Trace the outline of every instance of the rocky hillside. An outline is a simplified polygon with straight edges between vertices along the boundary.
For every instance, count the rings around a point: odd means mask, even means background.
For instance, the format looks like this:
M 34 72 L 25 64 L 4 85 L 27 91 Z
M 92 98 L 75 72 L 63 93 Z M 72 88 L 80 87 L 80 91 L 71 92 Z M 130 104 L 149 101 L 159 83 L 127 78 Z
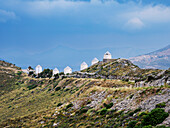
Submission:
M 159 50 L 143 55 L 135 57 L 130 58 L 131 61 L 135 64 L 142 68 L 147 68 L 162 69 L 166 69 L 170 68 L 170 45 L 168 45 L 168 46 Z
M 93 127 L 112 128 L 168 128 L 170 119 L 169 113 L 170 113 L 169 107 L 170 103 L 170 86 L 166 83 L 161 86 L 154 86 L 155 79 L 149 77 L 150 80 L 141 86 L 137 87 L 135 82 L 131 82 L 118 79 L 113 80 L 109 79 L 76 78 L 53 79 L 45 78 L 32 78 L 23 73 L 18 69 L 13 70 L 8 66 L 1 66 L 0 69 L 2 74 L 13 76 L 15 79 L 9 83 L 8 88 L 4 88 L 8 82 L 8 76 L 0 80 L 6 81 L 0 88 L 0 90 L 4 93 L 0 95 L 0 127 L 53 127 L 66 128 L 70 127 L 75 128 L 89 128 Z M 156 76 L 163 77 L 170 74 L 168 70 Z
M 126 59 L 115 59 L 111 62 L 106 63 L 100 62 L 97 64 L 93 65 L 90 67 L 80 72 L 83 72 L 90 75 L 90 74 L 94 74 L 95 78 L 101 78 L 114 79 L 129 80 L 140 81 L 147 80 L 148 76 L 155 76 L 163 71 L 164 70 L 154 69 L 142 69 L 135 65 L 130 61 Z

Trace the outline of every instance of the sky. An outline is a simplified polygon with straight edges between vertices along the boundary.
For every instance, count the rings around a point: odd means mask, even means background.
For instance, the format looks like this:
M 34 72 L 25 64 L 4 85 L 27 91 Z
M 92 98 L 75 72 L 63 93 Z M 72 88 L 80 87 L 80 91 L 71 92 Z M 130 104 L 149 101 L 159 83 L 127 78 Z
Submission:
M 65 66 L 69 66 L 75 70 L 79 70 L 80 64 L 84 61 L 89 65 L 91 64 L 91 60 L 96 57 L 101 61 L 106 50 L 112 53 L 113 58 L 127 58 L 145 54 L 164 47 L 170 44 L 170 0 L 0 0 L 0 59 L 2 59 L 13 63 L 23 68 L 27 68 L 30 64 L 34 69 L 37 64 L 43 65 L 43 68 L 53 68 L 57 67 L 61 72 Z

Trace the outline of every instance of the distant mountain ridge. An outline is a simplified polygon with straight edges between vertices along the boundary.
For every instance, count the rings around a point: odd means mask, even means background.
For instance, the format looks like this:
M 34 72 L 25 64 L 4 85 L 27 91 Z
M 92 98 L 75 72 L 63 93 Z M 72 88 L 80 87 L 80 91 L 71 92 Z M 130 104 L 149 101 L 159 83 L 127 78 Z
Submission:
M 170 54 L 169 49 L 170 51 L 170 45 L 167 46 L 163 48 L 152 52 L 145 55 L 156 55 L 156 54 L 161 52 L 165 53 L 166 56 L 167 54 L 166 55 L 166 50 L 168 54 L 169 52 L 168 56 L 169 54 L 170 56 Z
M 167 46 L 163 48 L 152 52 L 147 54 L 142 55 L 135 57 L 128 58 L 133 62 L 133 63 L 137 65 L 141 68 L 152 68 L 156 69 L 154 68 L 161 69 L 166 69 L 170 68 L 170 45 Z

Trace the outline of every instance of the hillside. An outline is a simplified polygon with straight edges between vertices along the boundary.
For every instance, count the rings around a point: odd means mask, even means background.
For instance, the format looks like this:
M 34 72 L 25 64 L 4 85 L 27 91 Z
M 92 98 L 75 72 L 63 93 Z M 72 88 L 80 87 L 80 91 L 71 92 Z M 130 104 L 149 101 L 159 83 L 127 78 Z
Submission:
M 170 92 L 169 85 L 165 83 L 163 86 L 154 86 L 153 84 L 156 80 L 146 81 L 146 84 L 137 88 L 136 83 L 117 79 L 113 80 L 105 79 L 81 78 L 66 78 L 62 79 L 36 78 L 32 78 L 21 72 L 20 73 L 20 68 L 14 67 L 15 68 L 8 66 L 0 66 L 1 72 L 4 76 L 12 76 L 14 77 L 13 81 L 8 81 L 10 77 L 4 77 L 1 81 L 0 91 L 4 93 L 0 95 L 0 126 L 5 127 L 57 127 L 61 128 L 65 127 L 82 128 L 100 127 L 107 128 L 141 128 L 148 125 L 158 128 L 157 124 L 168 126 L 170 122 L 169 111 L 170 98 L 169 94 Z M 169 69 L 159 76 L 161 79 L 168 75 L 169 75 Z M 150 117 L 154 115 L 157 119 Z M 142 120 L 148 120 L 145 122 Z
M 135 57 L 130 58 L 131 61 L 135 64 L 142 68 L 148 68 L 163 69 L 168 69 L 170 66 L 170 45 L 169 45 L 166 47 L 153 52 L 143 55 Z
M 101 62 L 88 68 L 82 71 L 88 74 L 90 73 L 94 73 L 95 75 L 95 77 L 103 78 L 112 79 L 131 80 L 142 81 L 147 80 L 147 77 L 150 76 L 155 76 L 163 71 L 164 70 L 154 69 L 142 69 L 135 65 L 130 61 L 126 59 L 115 59 L 111 62 L 105 63 Z

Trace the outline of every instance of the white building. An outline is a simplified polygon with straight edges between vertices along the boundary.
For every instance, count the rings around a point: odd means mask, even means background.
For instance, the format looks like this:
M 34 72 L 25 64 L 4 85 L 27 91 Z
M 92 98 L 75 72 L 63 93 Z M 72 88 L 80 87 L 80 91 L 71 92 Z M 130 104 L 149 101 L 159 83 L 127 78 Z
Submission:
M 37 65 L 35 69 L 36 74 L 38 74 L 42 72 L 42 67 L 39 65 Z
M 72 69 L 68 66 L 64 69 L 64 74 L 69 74 L 67 73 L 71 74 L 72 73 Z
M 88 66 L 86 62 L 83 62 L 80 67 L 80 70 L 84 70 L 84 69 L 88 68 Z
M 53 71 L 53 75 L 60 73 L 59 72 L 59 71 L 56 67 Z
M 104 55 L 104 58 L 102 59 L 112 59 L 112 57 L 111 53 L 107 51 Z
M 99 62 L 100 61 L 96 58 L 94 58 L 91 63 L 91 65 L 93 65 Z

